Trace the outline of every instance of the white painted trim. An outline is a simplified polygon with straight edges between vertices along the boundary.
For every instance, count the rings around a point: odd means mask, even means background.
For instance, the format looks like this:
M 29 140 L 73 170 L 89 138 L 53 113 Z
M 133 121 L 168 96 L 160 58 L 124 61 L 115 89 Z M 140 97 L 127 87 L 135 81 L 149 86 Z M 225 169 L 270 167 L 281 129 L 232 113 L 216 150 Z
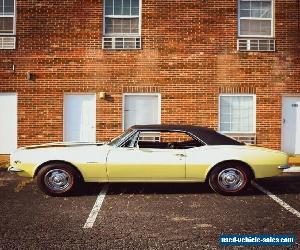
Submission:
M 135 37 L 139 36 L 141 37 L 142 19 L 142 0 L 139 0 L 139 15 L 131 15 L 133 16 L 127 15 L 105 15 L 105 0 L 103 0 L 103 28 L 102 36 L 115 37 L 113 36 L 122 37 Z M 121 33 L 117 33 L 107 34 L 105 30 L 105 17 L 118 18 L 139 18 L 139 32 L 135 34 L 130 34 L 126 33 L 126 34 Z M 114 4 L 114 1 L 113 2 Z M 113 7 L 114 9 L 114 6 Z
M 282 207 L 300 219 L 300 212 L 295 209 L 285 202 L 275 195 L 258 184 L 256 182 L 252 181 L 252 186 L 253 186 L 260 191 L 264 193 L 270 198 L 274 200 L 276 202 Z
M 157 96 L 158 98 L 158 123 L 161 123 L 161 94 L 159 93 L 123 93 L 122 98 L 122 131 L 124 131 L 125 119 L 125 97 L 128 96 Z
M 275 0 L 266 0 L 267 1 L 271 1 L 272 18 L 241 18 L 240 15 L 240 2 L 244 0 L 238 0 L 237 16 L 238 18 L 237 23 L 238 27 L 238 38 L 275 38 Z M 271 35 L 267 36 L 259 35 L 241 35 L 240 32 L 240 21 L 241 19 L 245 19 L 260 20 L 271 20 Z M 264 1 L 265 0 L 260 0 L 260 1 Z
M 218 130 L 220 133 L 231 134 L 256 134 L 256 101 L 256 94 L 250 94 L 236 93 L 232 94 L 228 93 L 220 93 L 218 99 Z M 253 131 L 249 132 L 233 131 L 221 131 L 220 126 L 221 112 L 221 97 L 224 97 L 222 96 L 228 96 L 230 97 L 234 96 L 243 97 L 249 96 L 253 97 L 253 110 L 254 108 L 253 117 Z
M 92 228 L 99 212 L 103 203 L 104 199 L 109 187 L 109 184 L 104 184 L 104 185 L 100 192 L 92 209 L 83 227 L 85 229 Z
M 16 0 L 14 0 L 14 15 L 0 15 L 0 17 L 13 17 L 13 33 L 0 33 L 1 36 L 15 36 L 16 34 L 16 11 L 17 13 L 16 4 Z M 3 3 L 4 5 L 4 2 Z
M 65 96 L 70 95 L 94 95 L 95 99 L 96 110 L 95 125 L 95 137 L 97 142 L 97 94 L 92 92 L 64 92 L 63 95 L 63 142 L 65 142 Z

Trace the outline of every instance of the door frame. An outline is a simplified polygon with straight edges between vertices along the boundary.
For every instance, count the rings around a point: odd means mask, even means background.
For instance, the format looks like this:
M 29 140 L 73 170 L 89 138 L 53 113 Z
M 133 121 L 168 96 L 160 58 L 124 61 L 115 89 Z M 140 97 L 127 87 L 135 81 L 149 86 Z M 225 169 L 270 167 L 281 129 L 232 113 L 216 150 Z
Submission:
M 158 122 L 160 125 L 161 121 L 161 93 L 156 93 L 158 92 L 152 93 L 142 93 L 136 92 L 138 93 L 123 93 L 122 96 L 122 131 L 126 130 L 125 129 L 124 124 L 125 126 L 125 100 L 126 96 L 157 96 L 158 98 Z
M 97 120 L 97 93 L 93 92 L 64 92 L 63 95 L 63 100 L 62 104 L 63 108 L 63 142 L 65 142 L 65 96 L 70 95 L 94 95 L 95 99 L 95 107 L 96 111 L 95 118 L 95 138 L 97 142 L 97 126 L 96 128 Z
M 293 94 L 283 94 L 281 100 L 281 124 L 280 122 L 281 126 L 281 146 L 280 144 L 281 148 L 280 148 L 282 151 L 283 143 L 283 139 L 284 141 L 283 134 L 283 112 L 284 112 L 283 108 L 284 98 L 289 98 L 287 97 L 296 98 L 300 98 L 300 93 L 297 93 Z

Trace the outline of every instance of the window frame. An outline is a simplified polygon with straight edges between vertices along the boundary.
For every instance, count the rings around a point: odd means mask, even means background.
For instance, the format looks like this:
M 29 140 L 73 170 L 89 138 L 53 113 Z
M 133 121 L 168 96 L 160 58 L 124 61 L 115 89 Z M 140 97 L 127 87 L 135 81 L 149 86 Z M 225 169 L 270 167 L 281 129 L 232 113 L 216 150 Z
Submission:
M 105 7 L 106 0 L 103 0 L 103 37 L 139 37 L 141 36 L 142 18 L 142 0 L 139 0 L 139 15 L 133 15 L 135 16 L 129 15 L 107 15 L 105 14 L 106 6 Z M 105 19 L 106 17 L 113 18 L 121 18 L 119 19 L 126 18 L 139 18 L 138 27 L 138 33 L 115 33 L 107 34 L 106 31 L 105 26 L 106 24 Z
M 238 37 L 243 38 L 247 37 L 250 38 L 274 38 L 275 36 L 275 0 L 255 0 L 258 1 L 271 1 L 271 6 L 272 18 L 260 18 L 242 17 L 240 15 L 240 6 L 241 1 L 256 1 L 254 0 L 238 0 Z M 240 31 L 241 25 L 241 19 L 248 20 L 271 20 L 271 35 L 241 35 L 241 29 Z
M 251 134 L 256 134 L 256 94 L 242 94 L 244 93 L 238 94 L 233 94 L 221 93 L 220 95 L 219 93 L 218 103 L 219 101 L 218 108 L 218 130 L 220 133 L 229 134 Z M 240 131 L 222 131 L 221 128 L 221 97 L 252 97 L 253 99 L 253 130 L 251 131 L 246 132 Z
M 158 119 L 158 124 L 162 123 L 161 122 L 161 94 L 159 93 L 123 93 L 122 100 L 122 131 L 125 131 L 125 104 L 126 96 L 156 96 L 158 99 L 158 109 L 157 113 Z
M 147 130 L 141 129 L 137 129 L 132 131 L 131 132 L 123 141 L 122 141 L 117 144 L 116 143 L 117 147 L 130 148 L 139 148 L 138 145 L 139 139 L 141 138 L 141 134 L 148 133 L 152 134 L 157 133 L 179 133 L 184 134 L 187 136 L 188 136 L 196 142 L 202 144 L 197 147 L 201 147 L 207 145 L 207 144 L 202 141 L 202 140 L 191 133 L 181 130 L 174 129 L 176 130 L 160 129 L 151 129 Z M 125 147 L 125 144 L 134 138 L 135 136 L 134 146 L 132 147 Z M 161 150 L 177 150 L 179 149 L 173 148 L 158 148 Z M 149 149 L 158 149 L 156 148 L 146 148 Z M 187 149 L 183 149 L 181 150 L 185 150 Z
M 14 15 L 1 15 L 0 13 L 0 17 L 2 17 L 0 18 L 7 17 L 13 18 L 13 32 L 11 33 L 2 33 L 0 30 L 0 35 L 3 36 L 15 36 L 16 34 L 16 1 L 18 0 L 13 0 L 14 2 Z M 3 3 L 4 5 L 4 2 Z

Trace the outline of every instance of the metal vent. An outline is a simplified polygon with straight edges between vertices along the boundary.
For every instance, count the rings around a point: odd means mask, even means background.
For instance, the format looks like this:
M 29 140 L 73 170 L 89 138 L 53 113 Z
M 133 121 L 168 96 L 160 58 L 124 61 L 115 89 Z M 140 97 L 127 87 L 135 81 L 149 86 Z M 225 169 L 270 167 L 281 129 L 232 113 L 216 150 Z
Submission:
M 103 49 L 140 49 L 141 47 L 141 38 L 139 37 L 103 37 Z
M 15 49 L 16 39 L 15 37 L 0 37 L 0 49 Z
M 275 51 L 275 40 L 273 39 L 238 39 L 237 45 L 239 51 Z
M 139 141 L 147 141 L 160 142 L 160 135 L 159 131 L 158 133 L 145 132 L 142 132 L 139 137 Z
M 237 134 L 229 133 L 231 134 L 227 133 L 226 134 L 226 135 L 232 138 L 241 142 L 243 142 L 247 144 L 252 144 L 250 145 L 256 144 L 256 135 L 255 133 L 251 134 L 245 133 L 235 133 Z

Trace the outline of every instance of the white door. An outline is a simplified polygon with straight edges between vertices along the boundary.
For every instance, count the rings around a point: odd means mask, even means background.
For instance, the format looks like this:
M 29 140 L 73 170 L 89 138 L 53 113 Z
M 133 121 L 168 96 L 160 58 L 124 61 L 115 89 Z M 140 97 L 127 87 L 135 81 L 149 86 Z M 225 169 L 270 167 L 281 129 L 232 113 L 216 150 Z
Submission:
M 17 94 L 15 93 L 0 93 L 0 154 L 9 154 L 13 152 L 17 147 Z
M 134 125 L 156 124 L 160 123 L 160 99 L 158 94 L 124 94 L 124 129 L 127 129 Z
M 64 97 L 64 141 L 83 142 L 96 142 L 96 94 L 66 94 Z
M 282 122 L 282 150 L 290 154 L 300 154 L 300 97 L 284 97 L 283 99 Z

